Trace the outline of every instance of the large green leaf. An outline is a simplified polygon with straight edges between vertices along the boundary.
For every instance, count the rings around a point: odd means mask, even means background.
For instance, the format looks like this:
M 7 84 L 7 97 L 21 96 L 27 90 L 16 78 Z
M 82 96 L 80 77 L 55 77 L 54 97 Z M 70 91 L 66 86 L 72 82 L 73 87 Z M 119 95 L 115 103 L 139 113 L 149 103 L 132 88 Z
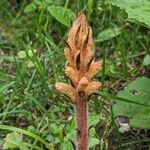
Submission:
M 112 27 L 108 28 L 99 33 L 95 41 L 96 42 L 100 42 L 104 41 L 109 40 L 119 35 L 121 32 L 120 28 L 116 27 L 110 28 Z
M 129 20 L 130 19 L 133 19 L 142 23 L 144 23 L 149 26 L 150 26 L 150 1 L 148 0 L 117 0 L 111 3 L 114 5 L 115 5 L 120 8 L 125 10 L 128 15 Z
M 69 9 L 59 6 L 52 6 L 48 7 L 48 10 L 53 17 L 57 20 L 63 24 L 67 26 L 69 26 L 71 22 L 74 18 L 75 16 L 74 12 Z
M 121 101 L 114 101 L 116 102 L 113 107 L 115 117 L 116 116 L 120 116 L 118 115 L 126 116 L 129 118 L 130 124 L 132 127 L 143 128 L 150 128 L 150 107 L 146 107 L 141 105 L 138 105 Z M 138 78 L 127 86 L 124 90 L 119 92 L 118 95 L 120 97 L 132 100 L 132 101 L 140 103 L 147 105 L 150 105 L 150 79 L 149 79 L 145 77 L 141 77 L 139 78 Z

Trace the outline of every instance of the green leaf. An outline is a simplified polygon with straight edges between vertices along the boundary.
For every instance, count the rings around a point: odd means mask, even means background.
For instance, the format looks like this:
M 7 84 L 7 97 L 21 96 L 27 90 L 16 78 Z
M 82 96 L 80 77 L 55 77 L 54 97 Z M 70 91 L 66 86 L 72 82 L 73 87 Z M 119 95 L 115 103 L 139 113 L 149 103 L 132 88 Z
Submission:
M 144 58 L 143 62 L 143 66 L 149 66 L 150 64 L 150 55 L 147 54 Z
M 3 143 L 3 148 L 6 149 L 13 149 L 26 150 L 33 149 L 38 150 L 42 150 L 40 149 L 42 148 L 37 145 L 24 142 L 23 143 L 23 139 L 22 137 L 19 133 L 15 132 L 10 132 L 12 133 L 7 134 L 5 140 L 4 145 Z
M 65 25 L 65 26 L 69 26 L 71 22 L 74 18 L 75 16 L 74 12 L 73 12 L 69 9 L 59 6 L 51 6 L 47 8 L 49 9 L 48 10 L 53 17 L 61 23 Z
M 21 51 L 18 53 L 18 57 L 21 59 L 27 58 L 26 57 L 26 52 L 25 51 Z
M 61 146 L 61 150 L 73 150 L 73 147 L 70 141 L 67 142 L 62 144 L 64 145 Z
M 31 12 L 35 10 L 37 7 L 35 3 L 30 3 L 32 4 L 27 5 L 24 10 L 25 13 Z
M 113 107 L 114 115 L 115 116 L 121 115 L 123 116 L 127 116 L 129 119 L 130 123 L 129 123 L 132 127 L 141 128 L 150 128 L 150 107 L 145 107 L 138 105 L 137 105 L 130 103 L 126 103 L 119 101 L 114 101 L 116 102 Z M 123 98 L 133 100 L 131 101 L 141 103 L 146 105 L 150 105 L 150 79 L 149 79 L 145 77 L 142 77 L 138 78 L 134 81 L 129 84 L 124 90 L 119 92 L 118 95 L 118 96 Z
M 49 143 L 46 141 L 41 137 L 31 132 L 27 131 L 26 130 L 11 126 L 5 125 L 0 125 L 0 130 L 7 130 L 19 133 L 27 135 L 42 143 L 49 149 L 47 150 L 53 150 L 53 145 L 50 143 Z
M 96 38 L 95 42 L 100 42 L 112 39 L 113 38 L 118 36 L 121 32 L 120 28 L 116 27 L 112 27 L 114 28 L 109 28 L 105 30 L 98 34 L 97 38 Z
M 99 144 L 100 143 L 99 139 L 95 138 L 91 138 L 89 144 L 89 148 L 91 148 Z
M 130 19 L 133 19 L 142 23 L 144 23 L 149 26 L 150 26 L 150 1 L 148 0 L 129 0 L 131 1 L 127 0 L 117 0 L 111 3 L 114 5 L 115 5 L 121 9 L 124 9 L 128 15 L 129 20 Z
M 92 114 L 90 114 L 88 121 L 88 125 L 90 126 L 95 125 L 100 121 L 100 115 Z
M 41 10 L 45 9 L 53 3 L 53 1 L 51 0 L 43 0 L 45 1 L 39 0 L 33 0 L 32 2 L 25 7 L 24 12 L 27 13 L 32 12 L 36 10 Z
M 95 137 L 96 133 L 96 132 L 95 128 L 90 128 L 90 129 L 89 133 L 90 137 Z
M 21 150 L 28 150 L 27 146 L 22 142 L 22 139 L 20 135 L 18 134 L 20 133 L 13 132 L 8 134 L 7 135 L 5 139 L 5 142 L 3 146 L 4 146 L 4 149 L 8 149 L 11 148 L 9 149 L 18 148 Z

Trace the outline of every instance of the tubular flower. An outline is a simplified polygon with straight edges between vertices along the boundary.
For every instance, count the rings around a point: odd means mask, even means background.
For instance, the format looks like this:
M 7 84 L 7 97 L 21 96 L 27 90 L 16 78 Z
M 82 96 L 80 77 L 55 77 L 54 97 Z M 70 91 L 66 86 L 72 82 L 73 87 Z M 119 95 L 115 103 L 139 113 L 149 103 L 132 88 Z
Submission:
M 66 43 L 67 43 L 68 47 L 64 49 L 64 54 L 66 58 L 68 63 L 67 64 L 65 71 L 66 76 L 70 79 L 71 83 L 71 88 L 67 91 L 66 84 L 58 83 L 56 85 L 56 89 L 57 89 L 61 92 L 67 95 L 71 98 L 73 102 L 75 101 L 74 96 L 71 94 L 67 92 L 69 92 L 76 94 L 81 91 L 85 93 L 88 96 L 96 92 L 101 86 L 102 85 L 98 82 L 92 81 L 93 76 L 98 73 L 101 67 L 101 65 L 100 61 L 96 62 L 94 61 L 93 56 L 93 50 L 92 52 L 93 46 L 93 40 L 91 27 L 88 24 L 85 16 L 83 13 L 79 13 L 76 18 L 72 26 L 69 31 L 68 35 L 68 39 Z

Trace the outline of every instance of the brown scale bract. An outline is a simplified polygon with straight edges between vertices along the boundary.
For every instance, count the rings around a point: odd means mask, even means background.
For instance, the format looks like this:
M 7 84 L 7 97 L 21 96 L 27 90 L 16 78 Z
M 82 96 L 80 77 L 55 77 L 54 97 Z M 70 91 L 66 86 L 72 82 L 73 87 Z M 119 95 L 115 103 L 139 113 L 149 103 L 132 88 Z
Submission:
M 68 47 L 64 49 L 64 54 L 67 60 L 67 65 L 65 69 L 65 73 L 68 78 L 70 79 L 71 83 L 71 85 L 63 83 L 56 83 L 56 89 L 65 94 L 71 98 L 73 103 L 75 103 L 76 99 L 76 94 L 82 91 L 83 92 L 88 96 L 96 92 L 101 86 L 100 82 L 94 81 L 92 81 L 94 75 L 98 73 L 101 67 L 101 65 L 100 61 L 96 62 L 94 61 L 93 56 L 93 50 L 92 52 L 93 46 L 93 40 L 91 27 L 88 24 L 85 16 L 83 13 L 79 13 L 74 21 L 72 26 L 69 31 L 68 35 L 68 39 L 66 43 L 67 43 Z

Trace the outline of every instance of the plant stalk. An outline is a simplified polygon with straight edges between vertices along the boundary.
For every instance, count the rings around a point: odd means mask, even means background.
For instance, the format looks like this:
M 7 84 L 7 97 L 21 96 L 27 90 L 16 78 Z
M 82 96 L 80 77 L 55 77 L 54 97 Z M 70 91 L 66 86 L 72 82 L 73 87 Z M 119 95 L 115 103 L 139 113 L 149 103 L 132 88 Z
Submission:
M 87 150 L 88 148 L 88 132 L 87 117 L 87 97 L 84 92 L 79 92 L 76 97 L 75 110 L 77 130 L 76 137 L 77 137 L 76 150 Z

